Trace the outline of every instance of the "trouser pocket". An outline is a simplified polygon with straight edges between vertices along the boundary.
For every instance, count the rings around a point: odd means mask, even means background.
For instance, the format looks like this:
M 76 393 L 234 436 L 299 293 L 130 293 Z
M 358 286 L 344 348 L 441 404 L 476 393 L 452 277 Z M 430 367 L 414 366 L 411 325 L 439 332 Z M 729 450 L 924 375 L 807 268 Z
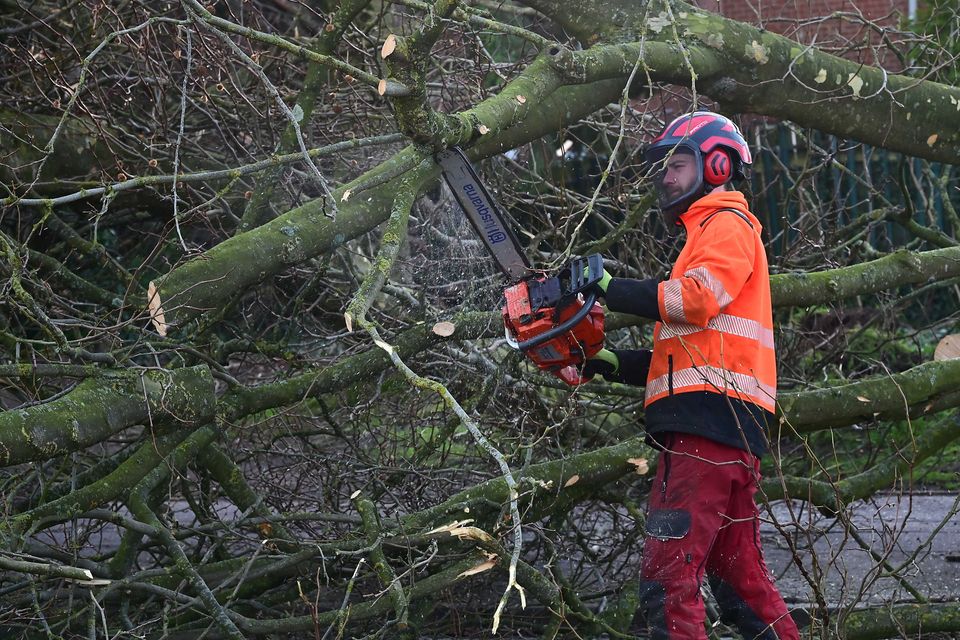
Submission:
M 662 540 L 673 539 L 682 539 L 690 532 L 691 522 L 691 515 L 687 510 L 673 509 L 652 509 L 649 514 L 646 523 L 646 535 Z

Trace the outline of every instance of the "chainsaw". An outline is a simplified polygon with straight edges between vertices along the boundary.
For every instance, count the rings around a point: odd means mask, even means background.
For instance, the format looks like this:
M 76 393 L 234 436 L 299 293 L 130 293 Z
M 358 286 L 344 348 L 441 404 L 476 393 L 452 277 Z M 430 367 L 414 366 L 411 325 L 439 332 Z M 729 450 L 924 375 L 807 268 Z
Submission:
M 499 207 L 460 148 L 453 147 L 437 154 L 436 158 L 445 180 L 460 206 L 497 264 L 512 284 L 505 288 L 502 314 L 507 342 L 523 353 L 538 367 L 555 375 L 569 385 L 578 385 L 588 381 L 579 374 L 583 363 L 602 349 L 604 340 L 604 313 L 597 299 L 599 292 L 597 285 L 603 275 L 602 257 L 598 254 L 572 260 L 558 270 L 557 275 L 549 276 L 533 270 Z

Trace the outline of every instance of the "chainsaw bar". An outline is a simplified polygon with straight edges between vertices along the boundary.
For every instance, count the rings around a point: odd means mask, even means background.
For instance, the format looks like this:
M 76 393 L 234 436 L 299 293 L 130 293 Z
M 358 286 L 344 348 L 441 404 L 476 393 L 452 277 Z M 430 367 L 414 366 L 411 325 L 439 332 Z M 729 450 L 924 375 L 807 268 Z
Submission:
M 502 271 L 513 281 L 518 281 L 529 274 L 530 264 L 523 252 L 517 238 L 506 223 L 502 212 L 485 187 L 467 157 L 459 147 L 453 147 L 447 150 L 437 153 L 435 157 L 441 168 L 444 178 L 462 209 Z

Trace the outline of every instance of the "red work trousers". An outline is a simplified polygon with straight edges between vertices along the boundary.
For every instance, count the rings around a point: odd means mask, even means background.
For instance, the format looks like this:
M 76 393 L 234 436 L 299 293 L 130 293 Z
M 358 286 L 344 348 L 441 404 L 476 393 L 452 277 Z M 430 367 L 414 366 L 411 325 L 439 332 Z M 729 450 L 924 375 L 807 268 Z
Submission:
M 705 639 L 705 610 L 700 588 L 704 577 L 708 579 L 725 624 L 735 625 L 747 640 L 799 640 L 799 632 L 764 563 L 759 534 L 759 518 L 754 499 L 759 479 L 759 460 L 750 453 L 699 436 L 682 433 L 671 433 L 660 436 L 664 445 L 649 501 L 640 585 L 641 609 L 653 640 Z

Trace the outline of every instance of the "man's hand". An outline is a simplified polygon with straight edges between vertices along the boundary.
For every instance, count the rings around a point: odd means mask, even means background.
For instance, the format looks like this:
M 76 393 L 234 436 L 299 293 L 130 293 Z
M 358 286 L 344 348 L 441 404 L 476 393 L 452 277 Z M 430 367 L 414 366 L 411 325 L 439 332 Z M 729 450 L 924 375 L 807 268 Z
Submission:
M 601 279 L 596 283 L 596 285 L 604 295 L 606 293 L 609 285 L 612 279 L 612 275 L 604 268 Z M 589 267 L 584 267 L 584 277 L 589 276 Z
M 583 367 L 582 374 L 583 378 L 590 380 L 596 375 L 600 375 L 605 377 L 617 373 L 620 365 L 618 356 L 611 351 L 604 348 L 599 351 L 595 356 L 587 360 Z

